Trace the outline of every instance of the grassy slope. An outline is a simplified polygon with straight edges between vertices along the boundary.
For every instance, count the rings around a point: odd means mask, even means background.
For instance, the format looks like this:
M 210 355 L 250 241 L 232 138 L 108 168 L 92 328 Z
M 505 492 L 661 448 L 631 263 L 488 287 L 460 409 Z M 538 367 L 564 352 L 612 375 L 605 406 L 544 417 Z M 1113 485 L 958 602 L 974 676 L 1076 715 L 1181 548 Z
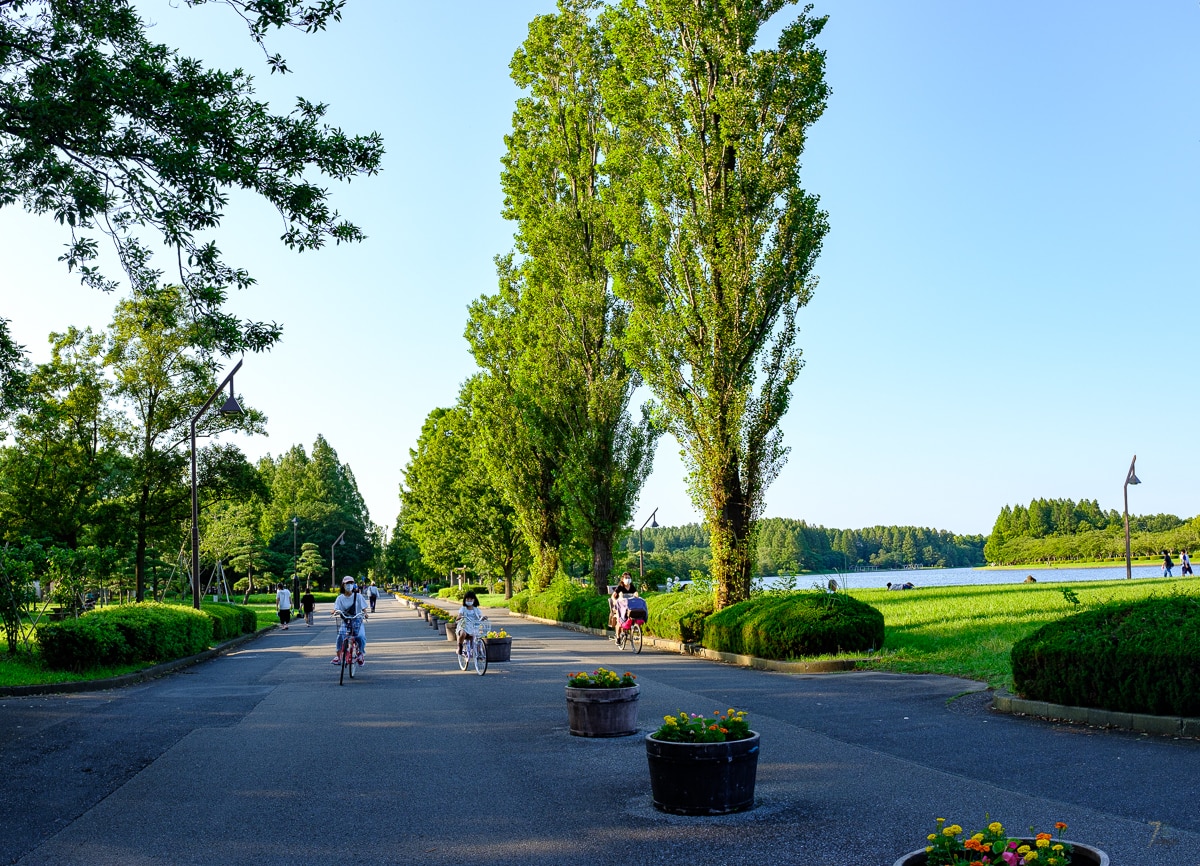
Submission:
M 1013 643 L 1046 623 L 1080 610 L 1065 600 L 1062 589 L 1075 593 L 1083 606 L 1179 593 L 1200 596 L 1200 580 L 1187 578 L 1077 582 L 940 587 L 901 592 L 882 590 L 856 590 L 851 594 L 881 610 L 886 622 L 885 651 L 868 666 L 882 670 L 946 674 L 984 681 L 995 687 L 1011 688 L 1010 652 Z

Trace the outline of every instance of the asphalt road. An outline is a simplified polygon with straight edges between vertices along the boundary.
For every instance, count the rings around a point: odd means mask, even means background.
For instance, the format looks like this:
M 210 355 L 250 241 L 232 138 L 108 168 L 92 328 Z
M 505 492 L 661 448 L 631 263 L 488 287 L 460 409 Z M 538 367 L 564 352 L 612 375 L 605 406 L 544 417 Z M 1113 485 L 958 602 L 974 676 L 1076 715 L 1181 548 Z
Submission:
M 0 863 L 45 864 L 361 864 L 796 864 L 800 866 L 889 866 L 902 852 L 921 847 L 937 816 L 973 829 L 998 819 L 1013 831 L 1068 822 L 1067 837 L 1099 846 L 1121 866 L 1200 866 L 1200 742 L 1048 723 L 994 713 L 976 683 L 945 677 L 876 674 L 793 675 L 753 671 L 662 653 L 624 654 L 605 640 L 492 613 L 514 636 L 513 659 L 481 676 L 458 671 L 449 643 L 392 599 L 384 599 L 368 626 L 368 662 L 357 679 L 339 688 L 332 657 L 333 624 L 271 632 L 230 654 L 147 684 L 107 692 L 0 700 L 0 754 L 7 780 L 0 794 Z M 667 816 L 652 809 L 641 736 L 596 741 L 568 735 L 563 688 L 567 672 L 603 666 L 639 675 L 641 727 L 648 733 L 667 712 L 745 709 L 762 739 L 755 810 L 714 819 Z

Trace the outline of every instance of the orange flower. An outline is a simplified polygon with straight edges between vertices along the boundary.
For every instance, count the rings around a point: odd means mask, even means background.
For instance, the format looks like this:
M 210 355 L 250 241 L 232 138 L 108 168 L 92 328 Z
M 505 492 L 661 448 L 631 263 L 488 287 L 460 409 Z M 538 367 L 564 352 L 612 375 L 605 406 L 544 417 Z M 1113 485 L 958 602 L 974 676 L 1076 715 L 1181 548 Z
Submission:
M 1066 830 L 1068 827 L 1068 825 L 1062 822 L 1056 822 L 1054 826 L 1058 831 Z
M 1049 840 L 1052 838 L 1052 834 L 1048 833 L 1040 833 L 1035 836 L 1036 840 Z

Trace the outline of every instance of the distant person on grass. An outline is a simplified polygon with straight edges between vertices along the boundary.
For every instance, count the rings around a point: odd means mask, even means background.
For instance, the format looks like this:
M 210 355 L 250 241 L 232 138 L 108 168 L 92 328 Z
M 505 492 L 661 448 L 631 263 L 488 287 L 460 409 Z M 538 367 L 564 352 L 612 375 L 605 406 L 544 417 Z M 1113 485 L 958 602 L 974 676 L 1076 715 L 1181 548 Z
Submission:
M 291 617 L 291 593 L 284 583 L 280 583 L 277 588 L 276 597 L 277 614 L 283 630 L 288 630 Z
M 1164 550 L 1164 557 L 1162 565 L 1163 573 L 1163 577 L 1172 577 L 1172 571 L 1174 564 L 1169 552 Z
M 353 620 L 354 635 L 358 642 L 358 651 L 355 661 L 360 666 L 365 663 L 365 629 L 364 622 L 368 614 L 368 602 L 358 590 L 353 577 L 345 577 L 342 582 L 342 592 L 335 601 L 334 614 L 340 613 L 347 617 L 362 616 L 357 620 Z M 339 629 L 336 644 L 336 653 L 331 663 L 335 665 L 341 664 L 341 654 L 344 643 L 349 638 L 348 621 L 338 616 Z
M 1189 576 L 1193 575 L 1189 554 L 1186 550 L 1180 551 L 1181 576 Z
M 315 598 L 311 591 L 311 587 L 306 587 L 305 593 L 300 599 L 300 603 L 305 615 L 305 621 L 310 628 L 313 624 L 313 614 L 315 606 Z

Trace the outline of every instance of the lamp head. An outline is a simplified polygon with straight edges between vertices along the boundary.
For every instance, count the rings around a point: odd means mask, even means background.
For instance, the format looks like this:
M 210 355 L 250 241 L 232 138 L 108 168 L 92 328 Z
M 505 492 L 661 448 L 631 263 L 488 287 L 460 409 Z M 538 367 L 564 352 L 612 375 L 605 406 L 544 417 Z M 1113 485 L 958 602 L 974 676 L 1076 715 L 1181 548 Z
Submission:
M 1128 477 L 1126 483 L 1132 485 L 1136 485 L 1141 483 L 1137 476 L 1131 471 Z
M 236 399 L 231 393 L 219 410 L 220 415 L 239 415 L 244 414 L 244 411 Z
M 650 528 L 658 528 L 658 525 L 659 526 L 654 518 L 653 514 L 652 516 L 650 526 Z

